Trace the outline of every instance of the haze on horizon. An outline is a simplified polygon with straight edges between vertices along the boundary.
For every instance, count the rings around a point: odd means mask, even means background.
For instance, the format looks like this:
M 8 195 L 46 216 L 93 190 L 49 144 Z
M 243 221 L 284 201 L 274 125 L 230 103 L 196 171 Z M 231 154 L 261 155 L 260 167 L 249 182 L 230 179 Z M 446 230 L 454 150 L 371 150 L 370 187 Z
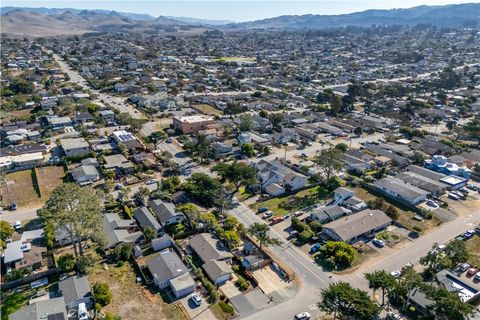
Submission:
M 375 9 L 408 8 L 423 5 L 441 5 L 465 3 L 476 3 L 480 1 L 456 0 L 406 0 L 402 1 L 382 0 L 374 0 L 360 1 L 350 0 L 324 1 L 320 0 L 300 1 L 284 0 L 286 1 L 270 0 L 255 1 L 251 0 L 216 0 L 212 1 L 190 0 L 165 1 L 161 0 L 134 1 L 130 0 L 106 1 L 100 0 L 68 1 L 56 0 L 38 1 L 32 0 L 3 0 L 1 6 L 62 8 L 115 10 L 120 12 L 139 13 L 149 14 L 153 16 L 170 16 L 217 20 L 229 20 L 238 22 L 256 20 L 285 15 L 324 14 L 342 14 Z

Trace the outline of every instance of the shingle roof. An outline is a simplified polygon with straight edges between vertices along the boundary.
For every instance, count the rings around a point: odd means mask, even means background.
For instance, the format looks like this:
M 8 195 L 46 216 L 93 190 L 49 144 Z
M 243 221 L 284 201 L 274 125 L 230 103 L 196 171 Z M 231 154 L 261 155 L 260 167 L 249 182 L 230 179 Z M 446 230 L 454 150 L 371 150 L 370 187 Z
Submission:
M 83 276 L 81 277 L 77 276 L 73 276 L 61 281 L 58 284 L 63 297 L 64 297 L 65 303 L 67 305 L 80 299 L 92 296 L 89 282 L 87 276 Z
M 174 251 L 163 251 L 156 255 L 147 262 L 147 266 L 151 274 L 159 280 L 164 281 L 172 279 L 181 275 L 188 271 L 186 267 Z
M 207 233 L 203 233 L 193 237 L 190 241 L 189 244 L 191 247 L 204 262 L 207 262 L 211 260 L 221 260 L 227 258 L 229 258 L 233 256 L 225 247 L 221 245 L 219 241 L 212 236 L 211 234 Z
M 136 209 L 133 216 L 137 221 L 143 230 L 144 228 L 150 227 L 157 231 L 162 228 L 160 224 L 150 212 L 147 207 L 142 206 Z
M 325 224 L 323 229 L 329 229 L 333 231 L 344 241 L 348 241 L 354 238 L 370 231 L 384 225 L 391 223 L 392 219 L 387 216 L 382 210 L 373 210 L 367 209 L 338 220 Z
M 211 280 L 214 281 L 220 277 L 231 273 L 232 271 L 230 267 L 227 263 L 223 261 L 218 261 L 212 260 L 208 262 L 207 262 L 202 266 L 205 271 Z

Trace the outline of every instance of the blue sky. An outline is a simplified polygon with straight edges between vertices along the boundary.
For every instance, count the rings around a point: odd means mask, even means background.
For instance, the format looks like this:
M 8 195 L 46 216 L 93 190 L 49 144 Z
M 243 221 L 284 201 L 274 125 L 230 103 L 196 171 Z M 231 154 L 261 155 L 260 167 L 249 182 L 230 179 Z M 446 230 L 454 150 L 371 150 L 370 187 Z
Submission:
M 261 19 L 284 15 L 319 14 L 339 14 L 374 9 L 406 8 L 421 5 L 440 5 L 470 2 L 480 2 L 479 0 L 470 1 L 466 0 L 404 0 L 400 1 L 384 0 L 339 0 L 335 1 L 327 0 L 300 0 L 296 1 L 290 0 L 279 1 L 275 0 L 264 0 L 260 1 L 248 0 L 216 0 L 212 1 L 192 0 L 179 0 L 175 1 L 169 0 L 119 0 L 115 1 L 101 0 L 67 1 L 63 0 L 2 0 L 1 5 L 6 6 L 63 8 L 94 9 L 104 9 L 137 13 L 147 13 L 154 16 L 179 16 L 221 20 L 245 21 Z

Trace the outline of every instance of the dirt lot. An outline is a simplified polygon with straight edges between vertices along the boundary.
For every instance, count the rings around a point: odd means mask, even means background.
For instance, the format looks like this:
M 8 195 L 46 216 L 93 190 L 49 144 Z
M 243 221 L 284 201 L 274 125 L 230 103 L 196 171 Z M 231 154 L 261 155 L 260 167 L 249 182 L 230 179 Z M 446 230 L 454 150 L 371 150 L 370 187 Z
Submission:
M 126 263 L 122 266 L 118 267 L 114 265 L 102 266 L 97 266 L 90 271 L 88 277 L 92 286 L 95 282 L 105 282 L 110 286 L 113 296 L 112 303 L 105 307 L 104 311 L 119 315 L 123 319 L 127 319 L 160 320 L 164 319 L 175 320 L 182 320 L 186 319 L 181 309 L 174 304 L 168 305 L 163 302 L 159 295 L 155 295 L 145 287 L 136 283 L 136 276 L 130 264 Z
M 47 200 L 52 191 L 58 186 L 63 183 L 63 179 L 65 176 L 65 174 L 63 166 L 49 166 L 45 167 L 37 168 L 37 177 L 41 195 L 42 199 Z
M 478 268 L 480 267 L 480 236 L 476 235 L 470 239 L 466 241 L 467 248 L 470 254 L 470 257 L 468 261 L 469 264 Z
M 29 207 L 40 204 L 46 201 L 54 188 L 63 183 L 63 178 L 65 174 L 62 166 L 50 166 L 46 167 L 37 168 L 37 181 L 33 178 L 32 170 L 25 170 L 12 173 L 6 175 L 6 185 L 3 186 L 1 190 L 2 198 L 2 206 L 14 202 L 15 202 L 19 208 Z
M 192 105 L 191 107 L 196 110 L 207 115 L 222 115 L 222 111 L 219 110 L 207 104 L 198 104 L 196 105 Z
M 277 271 L 276 271 L 269 265 L 267 267 L 253 271 L 253 274 L 258 283 L 259 286 L 262 290 L 267 295 L 284 288 L 288 286 L 289 284 L 281 278 Z
M 4 184 L 1 189 L 2 199 L 2 205 L 7 205 L 7 204 L 15 202 L 19 208 L 26 207 L 34 205 L 38 203 L 40 199 L 40 195 L 36 189 L 34 188 L 32 176 L 32 170 L 24 170 L 5 175 L 5 179 L 6 185 Z

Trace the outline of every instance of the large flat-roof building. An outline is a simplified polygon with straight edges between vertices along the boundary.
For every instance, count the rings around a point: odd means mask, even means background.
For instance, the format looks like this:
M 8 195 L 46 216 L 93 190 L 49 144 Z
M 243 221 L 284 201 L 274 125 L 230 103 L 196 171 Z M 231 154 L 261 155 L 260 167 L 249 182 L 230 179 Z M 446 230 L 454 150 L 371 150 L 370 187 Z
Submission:
M 184 134 L 189 134 L 198 132 L 198 131 L 207 129 L 207 126 L 214 123 L 214 118 L 209 116 L 199 115 L 192 115 L 194 116 L 173 117 L 173 125 L 175 129 L 180 131 Z
M 376 181 L 374 184 L 375 188 L 390 197 L 401 202 L 411 205 L 415 206 L 425 201 L 427 196 L 429 192 L 414 186 L 401 180 L 397 178 L 391 177 L 387 177 Z

